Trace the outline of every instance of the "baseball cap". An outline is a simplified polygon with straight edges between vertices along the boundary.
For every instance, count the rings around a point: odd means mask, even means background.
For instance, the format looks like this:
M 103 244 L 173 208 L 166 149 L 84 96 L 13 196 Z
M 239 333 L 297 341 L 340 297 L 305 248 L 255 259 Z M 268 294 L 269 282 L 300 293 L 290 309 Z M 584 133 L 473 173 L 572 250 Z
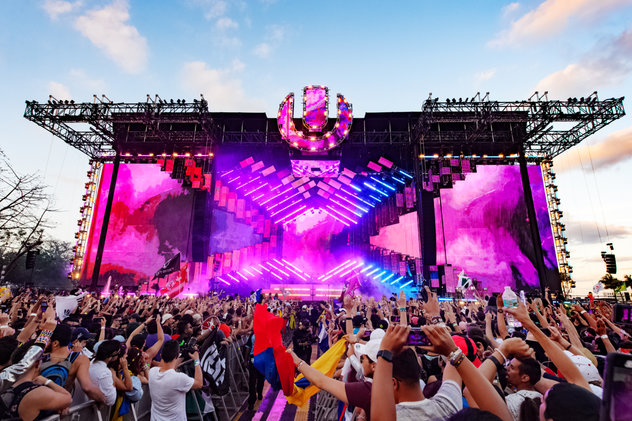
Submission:
M 366 355 L 372 362 L 377 362 L 377 354 L 379 350 L 381 343 L 382 338 L 377 339 L 373 339 L 369 340 L 366 344 L 355 344 L 355 348 L 354 350 L 359 359 L 362 355 Z
M 573 354 L 569 351 L 563 351 L 571 360 L 576 366 L 579 370 L 587 382 L 598 381 L 602 380 L 598 370 L 596 366 L 587 358 L 583 356 Z
M 165 322 L 173 317 L 171 314 L 167 313 L 161 317 L 161 324 L 164 324 Z
M 370 340 L 380 340 L 385 336 L 385 332 L 383 329 L 377 328 L 379 329 L 375 329 L 370 335 Z
M 124 343 L 126 342 L 125 338 L 121 335 L 117 335 L 112 338 L 113 340 L 117 340 L 119 342 Z
M 473 363 L 475 367 L 479 367 L 482 363 L 476 354 L 478 349 L 475 343 L 471 338 L 467 338 L 459 335 L 453 335 L 452 338 L 457 346 L 458 346 L 468 359 Z
M 78 328 L 73 329 L 71 339 L 72 343 L 76 340 L 85 340 L 92 339 L 96 337 L 96 334 L 91 334 L 86 328 L 80 327 L 76 327 Z

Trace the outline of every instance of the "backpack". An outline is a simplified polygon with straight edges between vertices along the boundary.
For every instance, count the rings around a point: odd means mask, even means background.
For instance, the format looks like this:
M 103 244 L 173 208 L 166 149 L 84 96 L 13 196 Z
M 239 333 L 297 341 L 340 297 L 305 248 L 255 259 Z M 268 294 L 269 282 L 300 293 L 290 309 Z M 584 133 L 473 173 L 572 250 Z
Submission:
M 79 352 L 71 352 L 69 356 L 65 360 L 55 363 L 48 361 L 42 363 L 40 370 L 41 375 L 51 380 L 56 384 L 62 387 L 64 387 L 66 383 L 72 364 L 79 355 Z M 47 359 L 51 359 L 49 355 Z
M 15 387 L 12 387 L 0 395 L 0 419 L 5 420 L 15 420 L 20 419 L 18 412 L 19 405 L 22 399 L 31 391 L 41 386 L 32 382 L 25 382 Z

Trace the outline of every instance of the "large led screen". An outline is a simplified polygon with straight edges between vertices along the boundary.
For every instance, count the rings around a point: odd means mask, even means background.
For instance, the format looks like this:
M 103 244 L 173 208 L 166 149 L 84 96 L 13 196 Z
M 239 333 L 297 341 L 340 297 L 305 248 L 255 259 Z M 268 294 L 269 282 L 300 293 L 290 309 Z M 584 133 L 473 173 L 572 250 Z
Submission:
M 190 190 L 183 188 L 180 181 L 171 178 L 169 172 L 163 172 L 158 164 L 122 164 L 119 169 L 101 265 L 99 285 L 104 285 L 108 277 L 112 276 L 112 285 L 138 285 L 150 280 L 167 259 L 180 252 L 183 262 L 189 260 L 193 198 Z M 92 273 L 100 236 L 113 167 L 113 164 L 104 164 L 99 191 L 95 206 L 91 232 L 88 241 L 82 276 L 82 281 L 89 283 Z
M 346 227 L 318 209 L 313 209 L 312 211 L 305 213 L 284 227 L 283 238 L 283 258 L 313 276 L 317 276 L 336 266 L 349 257 L 341 250 L 333 250 L 331 242 L 333 236 L 340 233 Z
M 441 189 L 440 198 L 435 198 L 435 214 L 437 238 L 437 264 L 452 264 L 459 271 L 464 270 L 466 275 L 477 280 L 490 291 L 501 292 L 506 285 L 527 290 L 539 287 L 534 251 L 522 186 L 519 166 L 479 165 L 476 173 L 467 174 L 466 180 L 457 181 L 452 189 Z M 530 165 L 528 171 L 536 211 L 548 281 L 554 283 L 559 277 L 541 170 L 538 165 Z

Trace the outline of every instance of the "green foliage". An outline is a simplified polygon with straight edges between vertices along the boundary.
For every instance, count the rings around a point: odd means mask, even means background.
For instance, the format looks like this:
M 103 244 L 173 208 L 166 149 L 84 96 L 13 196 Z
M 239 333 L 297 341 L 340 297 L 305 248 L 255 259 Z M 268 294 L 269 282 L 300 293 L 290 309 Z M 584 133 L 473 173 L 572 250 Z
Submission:
M 73 256 L 71 243 L 55 240 L 44 240 L 38 248 L 40 252 L 35 259 L 35 266 L 31 275 L 31 270 L 25 268 L 25 254 L 19 257 L 13 270 L 7 274 L 6 280 L 18 285 L 27 285 L 31 284 L 38 287 L 68 289 L 72 287 L 72 283 L 67 276 L 70 269 L 70 261 Z M 2 257 L 11 260 L 12 258 L 12 252 Z

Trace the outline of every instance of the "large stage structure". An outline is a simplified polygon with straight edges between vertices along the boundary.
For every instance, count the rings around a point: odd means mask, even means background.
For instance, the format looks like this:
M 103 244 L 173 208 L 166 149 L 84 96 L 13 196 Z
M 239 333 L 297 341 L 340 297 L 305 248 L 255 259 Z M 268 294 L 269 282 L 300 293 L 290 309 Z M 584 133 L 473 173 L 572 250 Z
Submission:
M 520 289 L 550 288 L 568 293 L 573 284 L 552 167 L 552 159 L 625 114 L 621 98 L 599 100 L 596 92 L 586 98 L 551 101 L 536 92 L 528 101 L 490 101 L 489 95 L 441 100 L 428 96 L 419 111 L 375 113 L 354 117 L 351 104 L 338 93 L 336 119 L 328 117 L 329 95 L 326 87 L 310 85 L 303 90 L 303 119 L 294 117 L 293 93 L 284 98 L 274 119 L 264 113 L 212 112 L 206 100 L 163 100 L 157 95 L 139 103 L 114 103 L 103 95 L 86 104 L 49 98 L 48 102 L 27 101 L 25 117 L 89 156 L 91 163 L 70 277 L 94 288 L 101 287 L 109 276 L 120 276 L 119 283 L 151 285 L 153 272 L 177 252 L 189 263 L 189 277 L 204 287 L 245 290 L 260 286 L 254 278 L 267 277 L 264 288 L 284 295 L 307 298 L 336 296 L 343 285 L 375 293 L 403 289 L 414 291 L 425 282 L 449 294 L 473 282 L 494 292 L 504 283 Z M 144 241 L 156 250 L 141 274 L 129 272 L 132 263 L 120 254 L 124 236 L 140 235 L 136 248 Z M 130 202 L 140 190 L 149 191 L 153 182 L 156 190 L 137 206 Z M 152 235 L 137 221 L 151 219 Z M 513 258 L 504 257 L 513 246 Z M 108 263 L 103 271 L 104 252 Z M 482 249 L 480 257 L 471 250 Z

